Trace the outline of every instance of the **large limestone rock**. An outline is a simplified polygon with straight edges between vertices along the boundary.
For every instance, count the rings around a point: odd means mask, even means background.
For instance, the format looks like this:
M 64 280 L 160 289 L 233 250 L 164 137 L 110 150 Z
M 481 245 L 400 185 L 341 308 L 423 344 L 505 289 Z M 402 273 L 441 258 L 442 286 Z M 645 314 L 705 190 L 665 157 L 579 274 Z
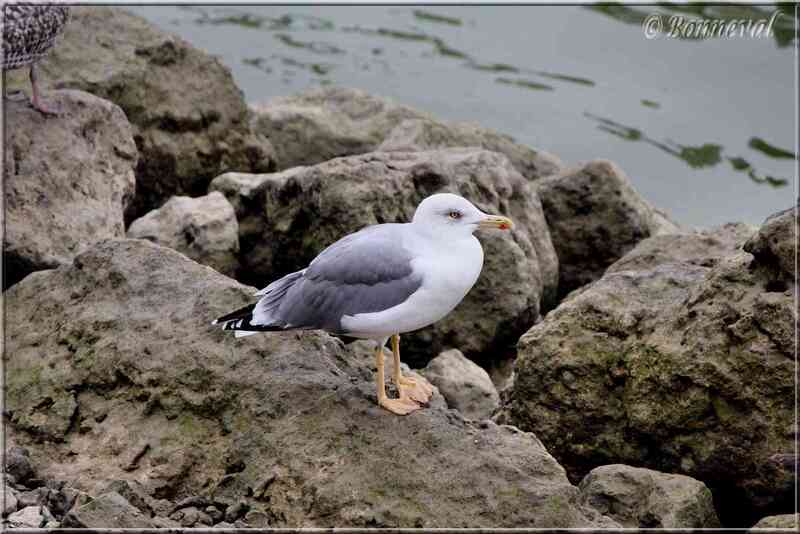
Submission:
M 112 101 L 121 107 L 134 127 L 135 140 L 141 154 L 136 172 L 137 182 L 136 198 L 125 217 L 128 222 L 161 205 L 173 195 L 197 196 L 203 194 L 212 178 L 225 171 L 265 172 L 275 168 L 268 140 L 251 132 L 249 125 L 250 115 L 241 91 L 235 84 L 229 69 L 218 59 L 192 46 L 176 36 L 163 32 L 145 20 L 118 7 L 73 7 L 71 19 L 59 43 L 41 63 L 38 71 L 44 86 L 82 89 Z M 20 72 L 16 77 L 24 79 L 25 74 Z
M 101 495 L 89 502 L 70 511 L 64 522 L 64 526 L 74 528 L 157 528 L 158 526 L 152 519 L 130 504 L 123 496 L 115 492 L 109 492 Z
M 277 168 L 281 170 L 302 165 L 313 165 L 337 157 L 361 154 L 373 151 L 399 122 L 408 118 L 422 118 L 428 115 L 405 106 L 398 105 L 389 100 L 370 95 L 361 90 L 340 88 L 318 88 L 295 95 L 274 98 L 265 103 L 254 105 L 253 130 L 270 139 L 275 151 Z
M 605 269 L 632 249 L 639 241 L 656 234 L 674 232 L 678 230 L 677 226 L 654 208 L 635 191 L 626 175 L 614 163 L 603 160 L 596 160 L 579 167 L 571 168 L 537 182 L 537 188 L 559 260 L 559 296 L 563 297 L 573 290 L 599 278 Z
M 228 276 L 234 276 L 238 265 L 237 255 L 239 250 L 238 225 L 233 207 L 220 192 L 213 192 L 205 196 L 196 198 L 178 196 L 172 198 L 160 208 L 152 211 L 132 223 L 127 232 L 128 237 L 146 239 L 179 251 L 198 262 L 209 266 Z
M 556 156 L 518 144 L 510 137 L 472 123 L 438 121 L 430 115 L 396 103 L 389 99 L 370 95 L 360 90 L 330 87 L 310 90 L 297 95 L 279 97 L 253 107 L 254 114 L 253 129 L 269 138 L 275 148 L 278 169 L 282 170 L 301 165 L 313 165 L 337 157 L 361 154 L 374 151 L 421 151 L 452 147 L 478 147 L 505 154 L 520 173 L 530 180 L 556 172 L 563 165 Z
M 277 277 L 305 267 L 325 246 L 369 224 L 410 221 L 419 202 L 432 193 L 453 191 L 472 201 L 483 211 L 509 215 L 517 225 L 512 232 L 478 232 L 485 254 L 483 271 L 476 285 L 453 313 L 433 326 L 403 337 L 404 361 L 423 365 L 445 348 L 456 347 L 469 357 L 495 358 L 512 350 L 518 336 L 537 319 L 541 302 L 549 303 L 554 299 L 557 274 L 557 261 L 537 196 L 529 184 L 501 154 L 470 148 L 416 152 L 373 153 L 336 159 L 310 167 L 299 167 L 278 173 L 261 175 L 225 174 L 214 180 L 210 189 L 223 192 L 235 208 L 239 222 L 243 281 L 261 287 Z
M 429 408 L 405 417 L 395 416 L 376 406 L 373 380 L 368 367 L 337 340 L 320 332 L 287 332 L 236 339 L 209 324 L 212 318 L 249 301 L 252 290 L 167 248 L 142 240 L 109 240 L 77 256 L 72 265 L 35 273 L 6 293 L 6 429 L 10 443 L 27 447 L 44 478 L 70 481 L 75 488 L 95 495 L 112 480 L 136 480 L 152 498 L 176 501 L 195 496 L 218 503 L 248 503 L 248 516 L 270 526 L 435 527 L 594 527 L 618 525 L 579 502 L 579 492 L 534 435 L 486 421 L 480 426 L 463 420 L 455 411 Z
M 457 349 L 451 349 L 442 353 L 432 360 L 422 372 L 423 376 L 436 386 L 444 397 L 449 407 L 457 409 L 467 418 L 479 420 L 490 417 L 499 405 L 499 395 L 488 373 L 479 366 L 467 358 Z
M 800 514 L 780 514 L 782 515 L 767 516 L 757 522 L 752 528 L 751 532 L 755 532 L 755 529 L 793 529 L 796 531 L 800 526 Z
M 463 122 L 451 122 L 447 123 L 427 118 L 405 119 L 393 129 L 389 133 L 376 150 L 381 151 L 420 151 L 451 147 L 478 147 L 506 155 L 514 167 L 527 179 L 532 180 L 558 172 L 564 166 L 559 158 L 554 155 L 516 143 L 511 137 L 473 123 Z
M 60 117 L 46 117 L 29 107 L 26 101 L 8 101 L 4 103 L 6 123 L 4 185 L 5 211 L 4 288 L 15 283 L 33 271 L 51 268 L 71 261 L 73 257 L 87 246 L 102 239 L 124 236 L 123 212 L 133 198 L 135 187 L 134 170 L 138 156 L 130 125 L 121 109 L 110 102 L 80 91 L 61 91 L 48 97 L 65 112 Z
M 581 482 L 579 486 L 583 500 L 628 528 L 717 528 L 721 526 L 715 512 L 711 493 L 705 484 L 690 477 L 623 465 L 609 465 L 593 469 Z
M 761 228 L 744 246 L 744 250 L 751 253 L 762 263 L 774 265 L 781 278 L 788 281 L 793 281 L 796 274 L 796 260 L 798 232 L 797 213 L 796 207 L 774 214 L 767 219 Z
M 620 462 L 691 476 L 706 483 L 714 493 L 723 525 L 747 527 L 764 515 L 793 509 L 793 474 L 769 459 L 774 453 L 793 450 L 796 428 L 794 424 L 794 325 L 796 314 L 793 283 L 775 284 L 784 275 L 772 262 L 766 263 L 739 249 L 746 238 L 744 226 L 728 226 L 712 231 L 675 237 L 659 236 L 644 241 L 598 281 L 574 293 L 520 339 L 516 378 L 510 401 L 498 419 L 537 433 L 573 476 L 582 476 L 596 466 Z M 767 232 L 766 239 L 778 236 Z

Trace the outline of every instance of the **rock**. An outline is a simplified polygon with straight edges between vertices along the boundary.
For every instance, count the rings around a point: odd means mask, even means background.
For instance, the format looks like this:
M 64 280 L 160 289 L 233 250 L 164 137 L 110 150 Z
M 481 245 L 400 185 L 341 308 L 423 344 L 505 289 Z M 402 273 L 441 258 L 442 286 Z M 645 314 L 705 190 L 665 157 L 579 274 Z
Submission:
M 213 192 L 205 196 L 197 198 L 183 197 L 173 197 L 159 209 L 150 212 L 132 223 L 128 230 L 128 237 L 146 239 L 179 251 L 195 261 L 207 265 L 228 276 L 234 276 L 238 264 L 237 255 L 239 251 L 238 225 L 233 208 L 220 192 Z
M 6 519 L 7 525 L 11 528 L 41 528 L 46 523 L 46 518 L 42 511 L 41 507 L 37 506 L 29 506 L 9 515 Z
M 584 501 L 601 512 L 611 517 L 627 528 L 717 528 L 721 526 L 715 512 L 711 492 L 703 483 L 687 476 L 662 473 L 657 471 L 623 465 L 608 465 L 593 469 L 581 482 L 579 487 Z
M 24 485 L 30 479 L 35 477 L 36 473 L 30 460 L 30 452 L 26 449 L 18 447 L 10 447 L 4 454 L 5 473 L 14 477 L 16 483 Z
M 147 516 L 154 516 L 154 510 L 150 503 L 151 499 L 139 482 L 132 480 L 131 481 L 118 479 L 112 481 L 106 485 L 102 493 L 116 493 L 123 497 L 129 503 Z
M 650 269 L 662 264 L 679 262 L 688 265 L 712 268 L 741 248 L 743 243 L 757 231 L 757 227 L 741 223 L 728 223 L 709 231 L 685 232 L 657 235 L 639 242 L 633 249 L 606 269 L 606 273 L 626 271 L 640 271 Z
M 151 519 L 129 503 L 126 499 L 116 492 L 109 492 L 98 496 L 92 501 L 69 512 L 64 520 L 64 525 L 73 528 L 157 528 Z
M 479 420 L 490 417 L 499 404 L 499 396 L 487 372 L 475 363 L 464 357 L 458 349 L 450 349 L 440 354 L 429 363 L 422 373 L 432 384 L 436 386 L 445 398 L 449 407 L 459 410 L 466 418 Z
M 744 238 L 742 228 L 726 226 L 717 230 L 668 238 L 664 236 L 650 238 L 610 268 L 601 279 L 573 293 L 520 339 L 514 388 L 498 419 L 536 433 L 573 476 L 582 476 L 598 465 L 625 463 L 693 477 L 706 483 L 714 494 L 723 525 L 748 527 L 767 510 L 791 509 L 793 498 L 793 474 L 769 459 L 777 451 L 793 450 L 795 431 L 788 423 L 794 414 L 794 285 L 786 283 L 784 291 L 775 291 L 773 267 L 740 250 Z M 708 258 L 702 259 L 703 247 L 708 251 Z
M 596 160 L 579 167 L 571 168 L 537 182 L 537 188 L 559 261 L 559 299 L 573 290 L 600 278 L 605 269 L 628 252 L 640 241 L 653 235 L 678 231 L 678 227 L 669 221 L 637 193 L 624 173 L 614 163 L 603 160 Z
M 762 263 L 768 265 L 775 265 L 777 272 L 781 273 L 780 278 L 790 281 L 794 281 L 795 273 L 795 258 L 797 247 L 798 226 L 797 221 L 797 208 L 795 207 L 777 213 L 769 217 L 758 232 L 744 245 L 744 250 L 752 254 Z
M 311 167 L 298 167 L 279 173 L 256 176 L 237 174 L 222 175 L 212 182 L 211 189 L 224 193 L 236 210 L 239 223 L 243 281 L 262 287 L 275 278 L 306 267 L 317 254 L 334 241 L 367 225 L 379 223 L 410 221 L 419 202 L 435 192 L 454 192 L 466 197 L 484 211 L 508 215 L 515 221 L 515 229 L 509 232 L 477 232 L 485 251 L 483 271 L 475 286 L 453 313 L 431 327 L 403 336 L 403 359 L 414 366 L 424 365 L 434 355 L 449 347 L 456 347 L 471 358 L 490 353 L 492 357 L 511 352 L 518 336 L 539 317 L 540 303 L 554 300 L 557 280 L 557 260 L 537 197 L 530 185 L 501 154 L 468 148 L 411 153 L 373 153 L 336 159 Z
M 797 530 L 800 523 L 800 514 L 785 514 L 781 515 L 774 515 L 765 517 L 757 522 L 751 529 L 792 529 Z
M 134 169 L 138 158 L 130 125 L 121 109 L 110 102 L 79 91 L 61 91 L 49 98 L 65 111 L 60 117 L 46 117 L 28 106 L 27 101 L 8 101 L 4 109 L 6 124 L 4 189 L 5 193 L 4 289 L 34 271 L 52 268 L 71 261 L 74 256 L 89 245 L 102 239 L 124 236 L 123 212 L 132 200 L 135 187 Z
M 49 493 L 49 489 L 42 487 L 27 491 L 20 492 L 17 494 L 18 508 L 23 508 L 33 506 L 39 506 L 47 502 L 47 497 Z
M 478 147 L 506 155 L 514 168 L 530 181 L 556 173 L 562 169 L 563 164 L 557 156 L 516 143 L 511 137 L 473 123 L 463 122 L 451 122 L 447 123 L 428 118 L 405 119 L 394 128 L 376 149 L 378 151 L 424 151 L 452 147 Z
M 256 510 L 250 510 L 246 515 L 244 519 L 245 523 L 247 523 L 249 527 L 254 528 L 270 528 L 270 523 L 269 516 L 265 512 Z
M 3 505 L 2 512 L 2 517 L 5 517 L 17 511 L 18 505 L 17 492 L 7 484 L 4 481 L 3 486 L 3 492 L 2 501 Z
M 438 121 L 428 114 L 397 104 L 391 100 L 371 95 L 359 90 L 330 87 L 310 90 L 297 95 L 276 98 L 253 107 L 254 114 L 253 129 L 271 140 L 276 152 L 277 168 L 281 170 L 304 165 L 314 165 L 338 157 L 363 154 L 375 151 L 418 151 L 454 147 L 478 147 L 505 154 L 520 173 L 530 180 L 556 172 L 562 165 L 559 159 L 553 155 L 518 144 L 510 137 L 471 123 L 447 122 Z
M 275 98 L 265 103 L 253 106 L 253 130 L 270 139 L 275 150 L 277 169 L 282 170 L 304 165 L 314 165 L 337 157 L 361 154 L 373 151 L 402 119 L 427 117 L 423 113 L 356 89 L 330 88 L 319 88 L 296 95 Z
M 141 240 L 106 240 L 76 257 L 72 265 L 31 275 L 6 292 L 7 439 L 29 449 L 43 476 L 69 481 L 72 487 L 87 490 L 110 480 L 135 478 L 154 499 L 207 494 L 215 502 L 251 501 L 258 510 L 268 502 L 271 526 L 351 526 L 488 527 L 505 526 L 590 527 L 617 524 L 579 502 L 579 491 L 534 435 L 486 421 L 481 427 L 463 419 L 454 411 L 431 408 L 397 418 L 376 405 L 373 376 L 343 343 L 321 332 L 286 332 L 237 339 L 209 324 L 214 317 L 249 302 L 253 290 L 164 247 Z M 54 441 L 41 441 L 37 427 L 62 416 L 44 409 L 31 424 L 21 425 L 17 415 L 40 403 L 42 398 L 60 398 L 73 391 L 80 408 L 76 417 L 108 414 L 89 434 L 79 433 L 77 424 Z M 146 526 L 153 522 L 113 491 L 67 514 L 78 523 L 93 527 Z M 123 470 L 116 458 L 143 440 L 153 444 L 135 473 Z M 36 317 L 49 317 L 46 328 L 32 328 Z M 241 461 L 235 473 L 228 472 L 232 455 Z
M 209 515 L 195 507 L 188 507 L 183 509 L 178 513 L 182 514 L 179 520 L 182 527 L 187 528 L 196 526 L 199 527 L 204 525 L 209 526 L 213 524 Z
M 226 521 L 232 524 L 233 523 L 244 516 L 247 512 L 249 507 L 244 501 L 239 501 L 239 502 L 232 504 L 226 508 L 225 513 L 225 521 Z
M 216 524 L 224 519 L 224 512 L 220 510 L 214 506 L 209 506 L 204 509 L 204 513 L 210 518 L 211 522 L 210 524 Z
M 127 223 L 158 207 L 174 195 L 198 196 L 204 193 L 210 180 L 225 171 L 266 172 L 274 168 L 272 149 L 267 139 L 250 131 L 249 123 L 250 113 L 228 67 L 219 59 L 194 47 L 178 37 L 164 32 L 145 20 L 118 7 L 87 6 L 73 8 L 71 19 L 57 47 L 37 65 L 43 85 L 80 89 L 112 101 L 122 109 L 133 126 L 137 146 L 141 155 L 136 170 L 137 187 L 135 199 L 125 214 Z

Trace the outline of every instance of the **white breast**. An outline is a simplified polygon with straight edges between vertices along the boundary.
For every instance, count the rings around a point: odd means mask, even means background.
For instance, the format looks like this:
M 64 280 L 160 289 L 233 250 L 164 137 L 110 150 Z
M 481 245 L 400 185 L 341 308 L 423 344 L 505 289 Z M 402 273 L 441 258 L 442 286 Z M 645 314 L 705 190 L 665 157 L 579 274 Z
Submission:
M 470 235 L 444 247 L 439 243 L 424 239 L 414 239 L 402 244 L 412 252 L 415 259 L 411 261 L 414 272 L 422 275 L 423 284 L 409 299 L 398 305 L 380 312 L 360 314 L 342 317 L 341 325 L 353 337 L 377 339 L 422 328 L 442 319 L 458 305 L 477 280 L 483 266 L 483 250 L 478 240 L 474 236 Z

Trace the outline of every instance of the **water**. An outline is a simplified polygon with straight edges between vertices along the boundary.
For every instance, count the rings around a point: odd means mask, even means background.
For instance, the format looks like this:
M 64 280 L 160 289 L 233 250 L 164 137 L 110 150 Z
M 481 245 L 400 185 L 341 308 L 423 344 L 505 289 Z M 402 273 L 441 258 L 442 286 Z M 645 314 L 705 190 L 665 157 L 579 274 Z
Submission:
M 760 224 L 767 215 L 790 206 L 795 198 L 795 47 L 792 41 L 796 14 L 780 17 L 776 36 L 757 39 L 645 39 L 641 22 L 649 13 L 714 17 L 769 17 L 774 8 L 614 6 L 605 8 L 578 6 L 243 6 L 231 7 L 143 6 L 127 8 L 210 53 L 220 56 L 251 103 L 324 85 L 355 87 L 431 113 L 443 119 L 472 121 L 513 136 L 519 142 L 554 153 L 570 164 L 602 157 L 616 162 L 628 173 L 639 193 L 683 223 L 705 227 L 732 221 Z

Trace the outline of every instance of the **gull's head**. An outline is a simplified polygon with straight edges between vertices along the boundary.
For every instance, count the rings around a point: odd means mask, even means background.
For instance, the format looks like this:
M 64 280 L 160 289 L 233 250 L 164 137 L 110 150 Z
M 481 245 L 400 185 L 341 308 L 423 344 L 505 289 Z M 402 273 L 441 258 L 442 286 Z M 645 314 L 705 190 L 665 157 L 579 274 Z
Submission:
M 460 196 L 448 193 L 439 193 L 425 198 L 417 208 L 412 221 L 416 225 L 424 225 L 431 231 L 445 235 L 454 236 L 459 234 L 470 235 L 478 228 L 492 228 L 506 230 L 513 227 L 512 221 L 506 217 L 484 213 L 467 200 Z

